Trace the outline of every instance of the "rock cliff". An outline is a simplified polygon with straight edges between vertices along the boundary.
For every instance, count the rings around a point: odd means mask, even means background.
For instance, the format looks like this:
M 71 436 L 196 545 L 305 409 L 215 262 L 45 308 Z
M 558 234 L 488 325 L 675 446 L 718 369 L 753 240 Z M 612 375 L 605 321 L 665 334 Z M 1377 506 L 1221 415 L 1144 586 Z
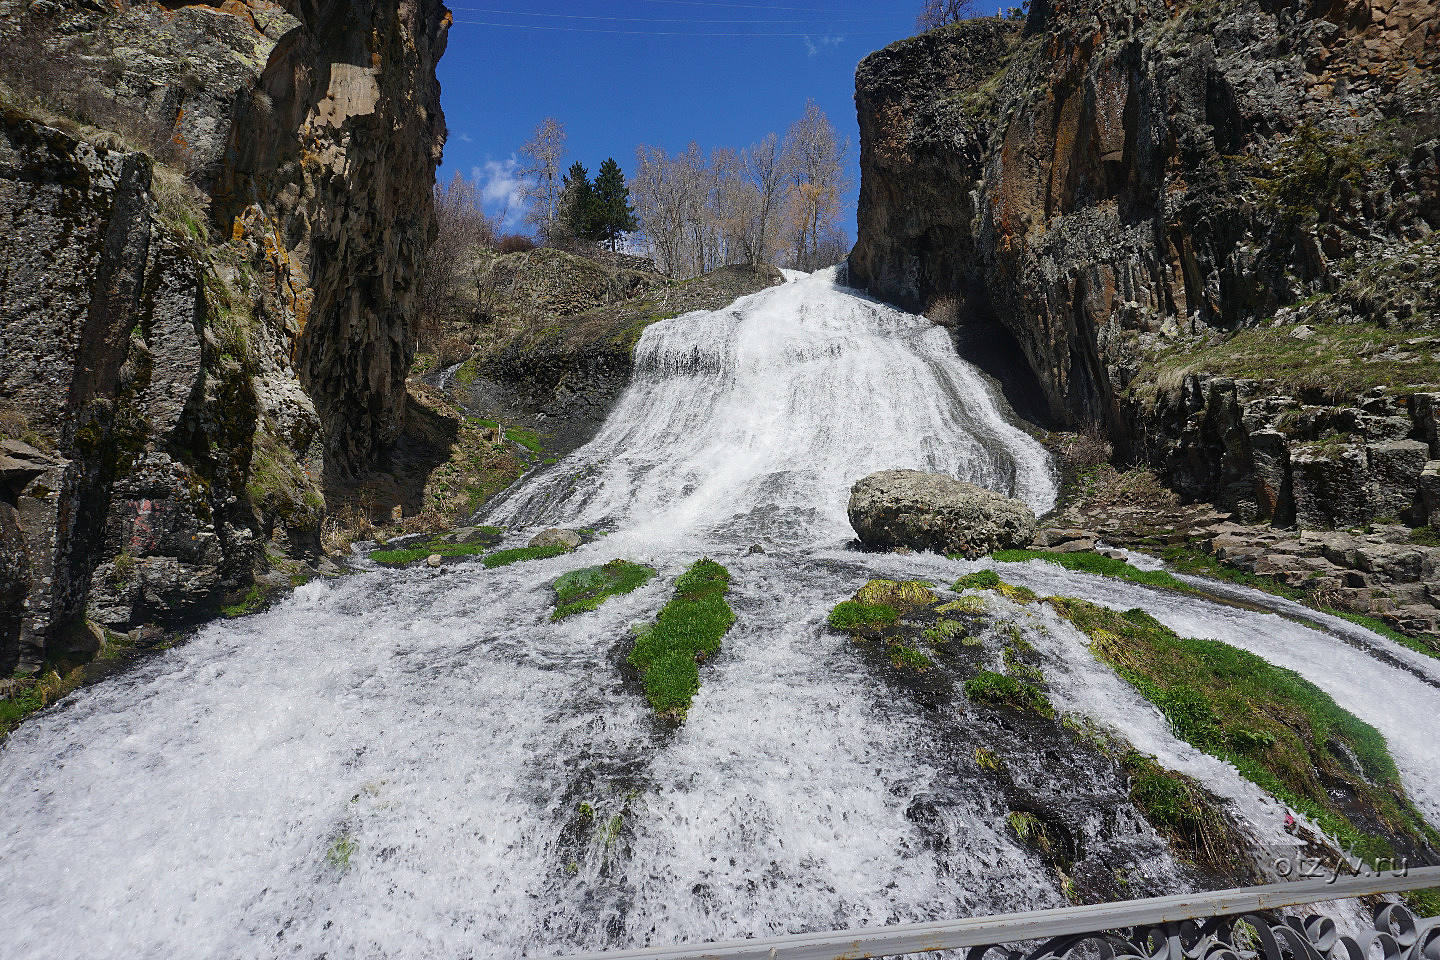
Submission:
M 0 672 L 93 653 L 98 635 L 86 619 L 116 632 L 204 617 L 265 569 L 295 570 L 318 555 L 324 478 L 349 475 L 382 460 L 404 417 L 405 377 L 415 348 L 409 325 L 416 264 L 433 231 L 432 185 L 445 133 L 434 67 L 443 52 L 450 16 L 438 0 L 197 4 L 0 1 L 0 33 L 12 57 L 0 96 L 0 426 L 5 502 L 0 508 L 0 550 L 16 559 L 0 588 Z
M 1214 502 L 1246 519 L 1346 528 L 1385 518 L 1422 526 L 1440 521 L 1435 411 L 1440 403 L 1440 251 L 1434 230 L 1440 226 L 1440 9 L 1426 0 L 1105 1 L 1035 0 L 1025 21 L 978 19 L 902 41 L 865 59 L 856 74 L 863 177 L 852 278 L 878 295 L 919 310 L 943 305 L 964 323 L 1005 329 L 1039 380 L 1051 413 L 1061 424 L 1107 432 L 1124 458 L 1153 464 L 1186 497 Z

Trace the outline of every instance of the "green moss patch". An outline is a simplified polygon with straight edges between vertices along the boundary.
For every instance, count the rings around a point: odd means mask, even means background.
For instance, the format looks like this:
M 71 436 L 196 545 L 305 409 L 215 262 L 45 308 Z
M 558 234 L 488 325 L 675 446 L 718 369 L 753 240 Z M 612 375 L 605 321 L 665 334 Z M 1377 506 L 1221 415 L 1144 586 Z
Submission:
M 1045 695 L 1039 688 L 1017 677 L 986 670 L 982 670 L 963 684 L 966 695 L 970 702 L 996 708 L 1035 712 L 1048 718 L 1054 717 L 1055 712 Z
M 897 669 L 906 669 L 923 672 L 935 666 L 934 661 L 924 653 L 906 645 L 898 639 L 894 642 L 887 643 L 886 651 L 892 665 Z
M 987 590 L 997 588 L 1001 582 L 1000 578 L 994 570 L 982 570 L 963 576 L 954 582 L 952 589 L 959 592 L 971 589 Z
M 729 573 L 723 566 L 707 558 L 696 562 L 676 581 L 674 596 L 661 611 L 654 622 L 639 629 L 627 662 L 639 671 L 648 701 L 657 713 L 682 719 L 699 687 L 698 663 L 718 652 L 722 639 L 734 623 L 735 615 L 725 599 L 729 589 Z
M 437 537 L 417 546 L 399 549 L 384 549 L 373 551 L 369 554 L 369 559 L 383 566 L 400 567 L 438 555 L 444 558 L 454 558 L 481 554 L 493 547 L 503 533 L 498 527 L 481 527 L 476 529 L 478 536 L 467 542 L 451 543 Z
M 233 619 L 256 613 L 264 607 L 270 595 L 270 591 L 259 584 L 252 584 L 246 591 L 237 598 L 235 602 L 227 605 L 222 605 L 220 609 L 222 616 Z
M 514 563 L 540 559 L 547 559 L 557 557 L 571 552 L 570 548 L 560 545 L 553 546 L 517 548 L 493 552 L 486 555 L 482 558 L 483 565 L 487 568 L 495 568 L 509 565 Z
M 1181 638 L 1139 609 L 1120 613 L 1079 600 L 1051 598 L 1052 606 L 1090 637 L 1091 650 L 1163 712 L 1179 738 L 1234 765 L 1248 779 L 1309 817 L 1368 862 L 1440 846 L 1440 835 L 1428 827 L 1405 795 L 1382 735 L 1337 705 L 1328 695 L 1293 672 L 1272 665 L 1257 656 L 1216 641 Z
M 647 583 L 657 572 L 651 567 L 617 559 L 600 566 L 582 568 L 563 575 L 552 584 L 556 597 L 556 608 L 550 617 L 553 622 L 576 614 L 593 610 L 612 597 L 632 592 Z

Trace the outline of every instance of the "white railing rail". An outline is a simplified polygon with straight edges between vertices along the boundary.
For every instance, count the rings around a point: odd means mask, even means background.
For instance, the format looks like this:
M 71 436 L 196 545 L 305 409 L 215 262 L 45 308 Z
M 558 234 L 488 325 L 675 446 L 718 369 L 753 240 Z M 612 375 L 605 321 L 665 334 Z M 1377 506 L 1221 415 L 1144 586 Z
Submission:
M 1339 936 L 1332 921 L 1317 917 L 1280 921 L 1265 912 L 1300 905 L 1440 887 L 1440 867 L 1296 881 L 1218 891 L 955 920 L 859 928 L 743 940 L 570 955 L 563 960 L 854 960 L 942 950 L 969 950 L 969 960 L 982 960 L 989 947 L 1039 941 L 1044 945 L 1021 954 L 1002 950 L 1003 955 L 1040 960 L 1064 960 L 1082 943 L 1098 948 L 1101 960 L 1247 960 L 1440 960 L 1440 919 L 1416 919 L 1401 905 L 1390 906 L 1377 913 L 1375 930 L 1357 938 Z M 1244 946 L 1233 943 L 1233 926 L 1245 920 Z

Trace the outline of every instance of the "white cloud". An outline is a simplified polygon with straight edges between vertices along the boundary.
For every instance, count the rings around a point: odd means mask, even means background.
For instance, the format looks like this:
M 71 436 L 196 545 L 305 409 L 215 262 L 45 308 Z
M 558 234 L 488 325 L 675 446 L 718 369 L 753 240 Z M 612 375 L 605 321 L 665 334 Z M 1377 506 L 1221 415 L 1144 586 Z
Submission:
M 462 142 L 467 143 L 473 142 L 473 138 L 468 133 L 461 131 L 458 135 L 458 139 Z
M 503 210 L 507 210 L 506 225 L 512 225 L 519 222 L 525 211 L 524 183 L 518 174 L 518 159 L 513 155 L 504 161 L 486 160 L 483 165 L 472 167 L 471 177 L 481 184 L 483 202 L 487 210 L 493 214 Z
M 808 55 L 812 57 L 818 54 L 822 49 L 839 45 L 845 42 L 845 37 L 837 35 L 815 37 L 805 36 L 804 41 Z

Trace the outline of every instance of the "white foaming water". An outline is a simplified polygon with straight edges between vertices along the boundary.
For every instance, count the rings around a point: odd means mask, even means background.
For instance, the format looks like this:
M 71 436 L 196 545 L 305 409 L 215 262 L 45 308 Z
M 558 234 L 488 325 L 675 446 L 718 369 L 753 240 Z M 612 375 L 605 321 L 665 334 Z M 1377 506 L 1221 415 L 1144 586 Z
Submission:
M 946 332 L 928 321 L 856 295 L 836 284 L 832 269 L 746 297 L 724 311 L 686 315 L 648 327 L 637 350 L 635 380 L 594 440 L 546 474 L 524 485 L 491 513 L 492 522 L 528 524 L 556 518 L 580 526 L 609 523 L 654 539 L 756 539 L 800 545 L 844 541 L 854 536 L 844 513 L 850 487 L 857 478 L 880 469 L 911 468 L 944 472 L 1020 498 L 1041 513 L 1053 506 L 1057 489 L 1047 455 L 1037 442 L 1002 418 L 979 372 L 959 361 Z
M 944 720 L 879 681 L 847 640 L 824 629 L 825 613 L 872 574 L 948 579 L 970 567 L 935 556 L 869 556 L 843 551 L 847 487 L 874 468 L 934 468 L 1023 497 L 1041 511 L 1054 502 L 1054 478 L 1040 446 L 1003 420 L 983 382 L 930 324 L 845 291 L 824 274 L 798 278 L 718 311 L 654 324 L 640 342 L 636 380 L 594 442 L 513 493 L 494 513 L 512 526 L 609 524 L 616 532 L 570 556 L 487 571 L 477 564 L 364 574 L 306 586 L 267 613 L 212 627 L 125 675 L 80 691 L 20 728 L 0 750 L 0 921 L 6 957 L 502 957 L 980 914 L 1064 904 L 1057 879 L 1004 829 L 1007 801 L 988 780 L 966 774 L 970 744 L 947 744 Z M 654 616 L 679 571 L 707 551 L 731 568 L 737 624 L 709 663 L 689 718 L 677 731 L 657 722 L 621 669 L 631 624 Z M 1046 654 L 1058 703 L 1125 731 L 1137 744 L 1211 784 L 1269 837 L 1277 811 L 1229 769 L 1175 741 L 1149 705 L 1095 663 L 1077 637 L 1053 630 L 1031 636 Z M 549 623 L 550 582 L 563 572 L 616 557 L 654 564 L 663 574 L 646 587 L 558 625 Z M 1151 831 L 1141 831 L 1126 865 L 1150 890 L 1177 889 L 1192 882 Z M 1375 723 L 1386 711 L 1363 697 L 1411 675 L 1358 655 L 1336 697 Z M 1435 728 L 1416 708 L 1391 727 L 1408 786 L 1431 803 L 1416 738 Z M 1187 628 L 1252 630 L 1196 603 Z M 1057 592 L 1099 596 L 1086 578 L 1056 570 Z M 1174 599 L 1138 590 L 1104 600 L 1157 608 Z M 1315 656 L 1352 649 L 1314 633 Z M 1261 654 L 1293 658 L 1280 635 Z M 757 539 L 772 552 L 744 552 Z

